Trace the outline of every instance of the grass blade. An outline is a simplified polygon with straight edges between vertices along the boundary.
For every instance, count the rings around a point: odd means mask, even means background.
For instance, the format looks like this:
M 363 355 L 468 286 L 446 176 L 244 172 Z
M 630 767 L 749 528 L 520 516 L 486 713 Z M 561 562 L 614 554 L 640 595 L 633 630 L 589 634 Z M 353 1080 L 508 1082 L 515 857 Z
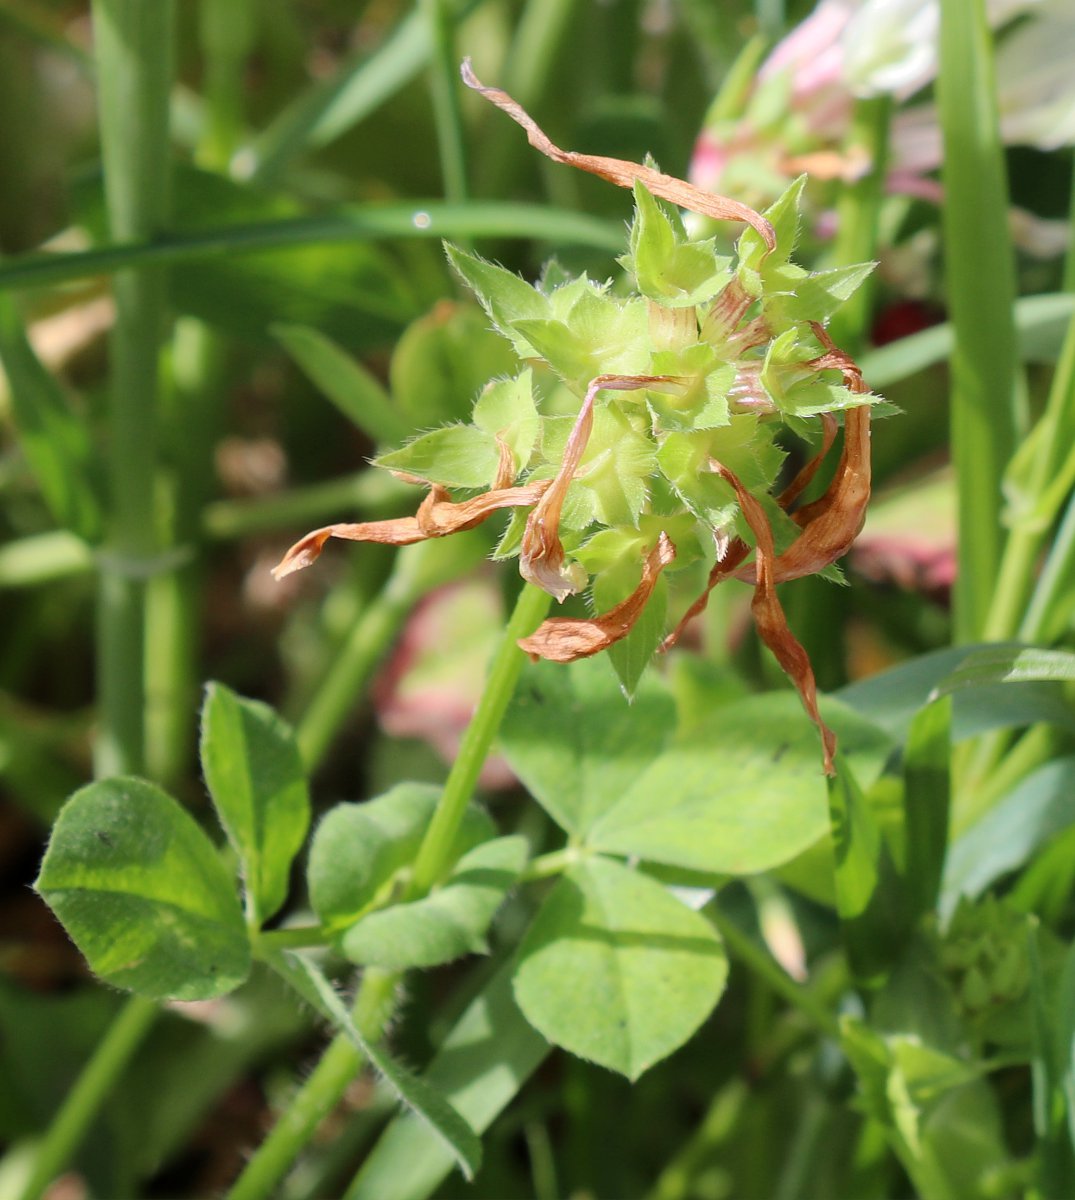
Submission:
M 948 299 L 955 335 L 951 423 L 953 455 L 958 482 L 959 578 L 955 598 L 955 633 L 957 641 L 971 641 L 984 630 L 1001 557 L 1001 478 L 1015 447 L 1017 360 L 1012 308 L 1015 295 L 1013 256 L 1008 223 L 1008 192 L 996 104 L 992 46 L 983 0 L 942 0 L 938 97 L 945 152 L 943 171 L 946 201 L 942 210 Z

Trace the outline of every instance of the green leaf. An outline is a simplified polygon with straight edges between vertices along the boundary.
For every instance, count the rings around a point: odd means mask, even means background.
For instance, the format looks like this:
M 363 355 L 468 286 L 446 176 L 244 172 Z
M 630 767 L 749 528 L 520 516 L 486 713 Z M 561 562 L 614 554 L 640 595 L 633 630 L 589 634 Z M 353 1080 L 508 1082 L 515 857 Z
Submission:
M 602 289 L 591 284 L 572 306 L 569 314 L 561 319 L 545 318 L 516 320 L 513 325 L 562 378 L 582 393 L 592 379 L 601 374 L 639 374 L 649 372 L 648 316 L 645 301 L 639 298 L 621 299 L 607 295 Z
M 70 799 L 57 818 L 35 887 L 63 924 L 95 973 L 108 983 L 153 998 L 202 999 L 234 991 L 248 974 L 251 958 L 246 928 L 233 883 L 216 848 L 187 812 L 168 795 L 147 781 L 118 777 L 89 784 Z
M 526 1021 L 514 999 L 511 982 L 515 966 L 514 960 L 502 967 L 456 1022 L 422 1077 L 441 1092 L 478 1133 L 484 1132 L 518 1093 L 525 1082 L 550 1051 L 549 1044 Z M 446 1147 L 411 1112 L 400 1113 L 386 1129 L 347 1192 L 347 1200 L 426 1200 L 451 1169 L 452 1159 Z
M 413 429 L 422 429 L 470 419 L 474 397 L 493 376 L 507 376 L 518 367 L 516 356 L 500 337 L 490 330 L 486 318 L 475 305 L 442 301 L 429 313 L 412 322 L 397 343 L 391 359 L 389 374 L 392 394 L 398 407 Z
M 714 928 L 655 881 L 612 861 L 597 857 L 575 864 L 546 899 L 520 947 L 515 996 L 527 1019 L 554 1044 L 634 1079 L 687 1041 L 709 1014 L 722 993 L 727 975 L 727 960 Z
M 310 820 L 310 804 L 304 768 L 290 727 L 266 704 L 240 697 L 221 683 L 209 683 L 202 714 L 201 762 L 216 812 L 241 861 L 250 917 L 259 927 L 280 908 L 286 898 L 292 861 L 304 843 Z
M 639 291 L 647 297 L 669 307 L 692 307 L 711 300 L 730 280 L 729 259 L 716 256 L 714 239 L 694 242 L 688 241 L 676 214 L 657 201 L 639 180 L 634 186 L 636 211 L 630 237 L 631 253 L 620 261 L 635 277 Z
M 384 1078 L 401 1102 L 426 1124 L 452 1155 L 467 1180 L 471 1180 L 481 1164 L 481 1144 L 473 1130 L 441 1093 L 424 1080 L 410 1073 L 382 1049 L 369 1041 L 363 1036 L 335 991 L 317 966 L 304 956 L 293 952 L 266 950 L 266 960 L 300 995 L 339 1030 Z
M 419 311 L 415 293 L 402 276 L 395 256 L 382 244 L 365 241 L 333 245 L 325 236 L 325 217 L 310 218 L 299 204 L 281 192 L 271 193 L 211 172 L 176 163 L 172 169 L 173 209 L 179 222 L 169 241 L 197 240 L 204 231 L 209 243 L 194 260 L 179 252 L 169 272 L 169 298 L 176 311 L 197 317 L 240 338 L 264 342 L 272 325 L 280 322 L 316 328 L 350 349 L 389 344 Z M 99 177 L 74 190 L 79 220 L 103 240 L 105 201 Z M 321 220 L 321 237 L 288 241 L 288 226 L 298 233 L 304 220 Z M 348 224 L 345 211 L 336 215 Z
M 312 839 L 308 869 L 308 880 L 312 905 L 324 924 L 337 930 L 352 924 L 394 875 L 413 860 L 438 801 L 441 790 L 433 785 L 402 782 L 380 797 L 361 804 L 341 804 L 331 809 L 319 823 Z M 492 823 L 485 814 L 472 807 L 467 811 L 456 849 L 459 854 L 494 835 Z
M 765 309 L 778 327 L 787 324 L 812 321 L 826 323 L 835 311 L 857 290 L 876 267 L 877 263 L 860 263 L 808 274 L 795 282 L 793 290 L 768 297 Z
M 516 322 L 523 319 L 541 319 L 549 316 L 549 301 L 543 294 L 519 276 L 501 267 L 446 243 L 445 250 L 452 266 L 474 293 L 499 332 L 510 341 L 516 352 L 522 358 L 536 357 L 538 353 L 516 327 Z
M 609 647 L 608 656 L 627 699 L 632 701 L 643 673 L 652 660 L 666 632 L 667 592 L 666 579 L 661 575 L 642 613 L 627 636 Z M 626 565 L 626 570 L 605 571 L 595 579 L 592 590 L 593 604 L 597 612 L 605 612 L 624 599 L 638 586 L 641 577 L 640 558 Z
M 465 488 L 489 488 L 495 479 L 499 465 L 499 453 L 494 435 L 473 426 L 457 424 L 441 428 L 422 435 L 397 450 L 381 455 L 375 461 L 376 466 L 412 475 L 432 483 Z
M 1075 824 L 1075 755 L 1050 761 L 1027 776 L 953 844 L 946 863 L 940 909 L 946 919 L 954 910 L 960 896 L 977 897 L 997 879 L 1020 868 L 1038 849 Z
M 822 837 L 829 826 L 817 731 L 793 693 L 776 692 L 735 702 L 694 723 L 621 790 L 614 804 L 606 804 L 589 827 L 585 842 L 595 850 L 711 872 L 750 874 L 785 863 Z M 890 746 L 884 733 L 832 701 L 822 703 L 822 713 L 839 736 L 842 755 L 869 776 L 877 774 Z
M 306 375 L 344 415 L 376 443 L 391 444 L 401 441 L 414 431 L 399 413 L 381 383 L 364 367 L 334 342 L 316 329 L 299 325 L 275 324 L 270 330 Z
M 980 651 L 989 655 L 977 665 L 987 673 L 1007 670 L 1024 647 L 1012 642 L 990 645 L 967 645 L 928 653 L 838 691 L 836 697 L 903 741 L 915 713 L 932 698 L 935 689 L 949 679 L 961 664 Z M 979 678 L 973 687 L 954 689 L 953 739 L 957 741 L 997 728 L 1047 722 L 1073 728 L 1073 713 L 1058 683 L 986 683 Z
M 1003 645 L 979 649 L 967 655 L 955 670 L 936 685 L 932 696 L 939 697 L 964 689 L 976 689 L 989 684 L 1050 681 L 1069 682 L 1075 679 L 1075 654 L 1065 650 Z
M 799 209 L 802 192 L 806 182 L 806 175 L 799 175 L 764 214 L 773 226 L 776 237 L 776 248 L 770 253 L 759 233 L 751 228 L 746 228 L 740 236 L 737 247 L 741 267 L 751 271 L 762 269 L 775 270 L 788 261 L 798 238 L 800 223 Z
M 836 776 L 827 781 L 835 873 L 836 906 L 852 971 L 863 985 L 873 985 L 879 982 L 902 948 L 901 935 L 908 923 L 903 897 L 890 855 L 872 806 L 847 762 L 840 761 Z
M 513 453 L 517 472 L 522 470 L 529 462 L 540 432 L 541 422 L 533 397 L 532 372 L 527 368 L 514 379 L 492 381 L 484 388 L 475 404 L 472 418 L 475 425 L 505 443 Z
M 663 685 L 651 675 L 644 680 L 632 705 L 626 704 L 608 664 L 598 657 L 564 666 L 546 662 L 526 666 L 500 731 L 501 748 L 512 768 L 531 793 L 559 825 L 572 835 L 582 836 L 605 809 L 615 804 L 653 757 L 660 753 L 675 725 L 674 703 Z
M 96 471 L 97 455 L 86 421 L 76 414 L 56 381 L 41 363 L 28 340 L 13 298 L 0 294 L 0 359 L 10 387 L 12 412 L 21 449 L 56 523 L 88 541 L 96 541 L 102 533 L 102 516 Z
M 423 899 L 372 912 L 350 927 L 339 939 L 340 951 L 353 962 L 393 969 L 436 966 L 471 953 L 486 953 L 485 934 L 495 913 L 525 864 L 528 848 L 525 838 L 505 837 L 483 843 L 462 857 L 442 886 Z
M 904 755 L 904 805 L 906 840 L 905 886 L 911 910 L 909 921 L 933 911 L 938 900 L 947 848 L 950 806 L 951 730 L 951 701 L 942 699 L 922 709 L 913 722 Z

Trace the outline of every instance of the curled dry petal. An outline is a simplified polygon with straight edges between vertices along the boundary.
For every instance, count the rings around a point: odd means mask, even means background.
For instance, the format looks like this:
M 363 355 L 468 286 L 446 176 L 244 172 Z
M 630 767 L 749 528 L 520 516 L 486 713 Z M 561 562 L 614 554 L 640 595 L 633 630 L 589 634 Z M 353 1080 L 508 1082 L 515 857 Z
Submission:
M 730 540 L 723 536 L 718 543 L 718 557 L 708 577 L 705 589 L 686 611 L 672 632 L 668 634 L 659 647 L 659 652 L 664 653 L 671 649 L 678 641 L 689 624 L 706 609 L 711 592 L 720 583 L 734 575 L 736 570 L 751 550 L 749 544 L 737 537 Z
M 554 145 L 523 108 L 504 91 L 484 85 L 475 77 L 469 57 L 462 62 L 461 73 L 464 83 L 504 111 L 523 127 L 532 146 L 554 161 L 581 169 L 629 190 L 637 179 L 653 194 L 678 206 L 718 220 L 745 221 L 758 232 L 770 250 L 776 246 L 775 234 L 771 224 L 760 214 L 746 204 L 702 190 L 687 182 L 634 162 L 561 150 Z
M 271 573 L 278 579 L 310 565 L 320 554 L 326 541 L 331 537 L 403 546 L 473 528 L 480 524 L 496 511 L 509 507 L 526 507 L 536 503 L 550 486 L 550 480 L 540 480 L 518 487 L 498 488 L 461 502 L 451 502 L 445 489 L 434 485 L 415 516 L 372 522 L 336 524 L 312 531 L 292 546 Z
M 775 590 L 774 565 L 774 545 L 771 527 L 761 504 L 743 485 L 735 474 L 718 462 L 712 461 L 710 466 L 735 489 L 744 518 L 754 534 L 756 542 L 755 589 L 751 607 L 758 632 L 796 688 L 811 718 L 817 726 L 822 738 L 824 771 L 828 776 L 835 774 L 834 758 L 836 747 L 836 736 L 825 724 L 818 709 L 816 681 L 807 653 L 791 632 Z
M 810 484 L 835 441 L 838 426 L 834 416 L 828 412 L 820 414 L 823 427 L 822 446 L 818 453 L 804 465 L 778 497 L 778 503 L 785 510 L 789 509 Z
M 833 480 L 823 496 L 791 514 L 803 533 L 773 563 L 773 572 L 776 583 L 819 572 L 847 552 L 862 527 L 871 490 L 870 411 L 867 405 L 846 409 L 844 446 Z M 864 395 L 868 392 L 859 369 L 850 357 L 835 346 L 822 327 L 813 325 L 815 333 L 826 349 L 826 353 L 807 364 L 815 369 L 838 369 L 843 373 L 846 385 L 853 392 Z M 756 580 L 755 567 L 751 565 L 742 569 L 736 576 L 748 582 Z
M 518 645 L 534 659 L 543 658 L 562 663 L 567 663 L 599 653 L 627 636 L 640 617 L 664 568 L 676 558 L 676 550 L 672 542 L 663 531 L 658 541 L 645 560 L 640 584 L 628 597 L 605 613 L 592 618 L 552 618 L 545 620 L 533 634 L 518 641 Z
M 627 376 L 610 374 L 595 377 L 589 384 L 581 407 L 567 442 L 560 468 L 545 493 L 528 518 L 520 546 L 520 571 L 525 579 L 546 591 L 561 602 L 569 595 L 579 592 L 586 584 L 587 578 L 579 563 L 564 567 L 564 551 L 559 535 L 559 522 L 569 486 L 574 478 L 592 430 L 594 404 L 597 393 L 602 390 L 629 391 L 662 386 L 682 387 L 686 382 L 682 377 L 658 375 Z

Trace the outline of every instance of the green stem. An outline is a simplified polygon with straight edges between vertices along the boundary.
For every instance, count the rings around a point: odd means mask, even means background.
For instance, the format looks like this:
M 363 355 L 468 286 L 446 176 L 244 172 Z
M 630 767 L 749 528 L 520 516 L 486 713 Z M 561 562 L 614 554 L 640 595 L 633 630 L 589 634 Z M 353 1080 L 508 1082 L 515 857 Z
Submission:
M 1022 485 L 1025 495 L 1022 502 L 1031 511 L 1027 519 L 1014 528 L 1006 545 L 985 629 L 985 640 L 1004 640 L 1013 636 L 1023 625 L 1028 599 L 1032 593 L 1037 563 L 1052 529 L 1057 509 L 1070 493 L 1070 480 L 1075 480 L 1075 448 L 1070 440 L 1075 426 L 1075 321 L 1074 317 L 1068 327 L 1044 412 L 1032 437 L 1034 458 L 1029 477 Z
M 858 101 L 855 109 L 850 139 L 851 144 L 862 151 L 871 165 L 869 171 L 858 180 L 842 189 L 837 207 L 838 229 L 833 255 L 834 265 L 843 266 L 876 260 L 877 256 L 879 215 L 884 189 L 891 104 L 889 97 Z M 849 298 L 833 316 L 829 332 L 837 344 L 854 356 L 858 355 L 866 339 L 875 285 L 872 276 Z
M 21 1194 L 21 1200 L 39 1200 L 49 1184 L 66 1167 L 130 1059 L 155 1021 L 158 1009 L 153 1001 L 135 995 L 126 1002 L 81 1073 L 53 1121 L 39 1146 L 30 1177 Z
M 112 375 L 109 405 L 108 475 L 111 505 L 106 552 L 100 560 L 97 656 L 100 726 L 96 757 L 99 774 L 140 772 L 144 765 L 144 728 L 145 592 L 156 544 L 154 521 L 159 355 L 166 316 L 165 276 L 159 271 L 144 269 L 120 271 L 114 281 L 116 319 L 111 348 Z M 93 14 L 103 160 L 111 237 L 120 242 L 153 238 L 165 227 L 170 201 L 168 105 L 172 80 L 173 0 L 93 0 Z
M 351 631 L 317 690 L 308 703 L 296 727 L 296 740 L 303 760 L 310 769 L 319 763 L 353 707 L 375 668 L 390 646 L 407 616 L 428 587 L 427 573 L 424 567 L 429 551 L 427 543 L 401 549 L 397 556 L 393 570 L 382 590 L 372 599 Z
M 955 637 L 962 643 L 981 638 L 997 578 L 1001 548 L 1001 479 L 1016 442 L 1017 349 L 1012 314 L 1015 290 L 1013 258 L 1008 221 L 1008 194 L 996 106 L 991 37 L 982 0 L 941 0 L 940 64 L 938 102 L 945 147 L 943 223 L 947 292 L 956 342 L 953 358 L 952 447 L 958 485 L 958 581 L 955 594 Z
M 339 244 L 393 237 L 428 239 L 478 237 L 512 237 L 573 243 L 608 252 L 623 249 L 623 232 L 615 223 L 572 211 L 537 204 L 471 201 L 461 206 L 442 201 L 418 199 L 404 203 L 375 203 L 345 206 L 330 214 L 279 219 L 150 237 L 116 237 L 113 243 L 73 253 L 37 252 L 13 256 L 0 265 L 0 288 L 24 289 L 92 277 L 130 267 L 184 263 L 199 259 L 326 243 Z M 388 308 L 380 303 L 375 310 L 387 316 L 397 312 L 402 321 L 411 315 L 397 302 Z
M 262 1200 L 273 1195 L 286 1172 L 312 1138 L 321 1122 L 334 1108 L 363 1065 L 363 1059 L 351 1041 L 341 1034 L 332 1040 L 313 1072 L 286 1105 L 265 1141 L 260 1145 L 227 1195 L 227 1200 Z M 353 1010 L 356 1023 L 365 1037 L 371 1040 L 379 1038 L 388 1019 L 392 1000 L 399 981 L 398 974 L 369 968 L 365 973 Z
M 431 78 L 430 83 L 445 198 L 454 202 L 466 201 L 468 194 L 464 129 L 463 125 L 457 55 L 453 33 L 453 6 L 443 0 L 421 0 L 421 11 L 428 25 L 432 51 Z
M 773 992 L 787 1001 L 802 1012 L 825 1034 L 838 1040 L 840 1036 L 838 1023 L 827 1007 L 810 991 L 793 981 L 771 956 L 737 925 L 722 913 L 717 904 L 711 904 L 706 913 L 721 935 L 730 952 L 765 982 Z
M 530 113 L 539 109 L 549 80 L 554 77 L 553 66 L 562 52 L 564 39 L 576 7 L 576 0 L 527 0 L 514 34 L 509 52 L 499 73 L 504 81 L 510 81 L 511 95 Z M 505 123 L 497 122 L 491 132 L 483 160 L 487 167 L 485 171 L 485 185 L 490 194 L 498 196 L 510 188 L 513 180 L 518 177 L 523 160 L 533 156 L 525 140 Z
M 515 686 L 525 655 L 515 644 L 516 639 L 530 633 L 548 610 L 550 596 L 528 585 L 523 589 L 492 663 L 483 695 L 467 730 L 438 807 L 416 860 L 410 895 L 423 894 L 442 876 L 459 824 Z M 332 1110 L 363 1063 L 350 1041 L 340 1035 L 333 1040 L 315 1070 L 285 1110 L 264 1143 L 258 1148 L 226 1200 L 259 1200 L 272 1194 L 286 1171 L 312 1137 L 319 1123 Z M 400 975 L 371 968 L 366 971 L 354 1005 L 355 1020 L 370 1041 L 379 1038 L 391 1015 L 391 1004 Z
M 491 663 L 482 697 L 465 733 L 436 810 L 414 862 L 410 893 L 412 897 L 425 895 L 441 878 L 448 867 L 456 836 L 466 808 L 472 798 L 478 777 L 512 696 L 526 656 L 515 643 L 532 632 L 547 613 L 551 601 L 548 594 L 527 583 L 520 594 L 502 640 Z

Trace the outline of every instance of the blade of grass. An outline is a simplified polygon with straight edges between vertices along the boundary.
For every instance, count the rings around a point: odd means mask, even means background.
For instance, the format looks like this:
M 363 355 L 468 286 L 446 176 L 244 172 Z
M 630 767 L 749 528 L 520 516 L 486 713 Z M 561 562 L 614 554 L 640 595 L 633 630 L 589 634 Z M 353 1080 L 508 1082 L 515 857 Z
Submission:
M 457 54 L 453 32 L 453 8 L 459 7 L 444 0 L 420 0 L 420 11 L 428 26 L 432 55 L 430 86 L 445 199 L 458 203 L 466 200 L 468 193 L 465 139 L 461 109 Z
M 271 331 L 306 375 L 340 411 L 377 444 L 396 445 L 415 431 L 394 406 L 386 390 L 372 374 L 329 338 L 315 329 L 305 326 L 280 324 L 272 327 Z
M 22 451 L 56 523 L 89 542 L 100 536 L 102 520 L 101 505 L 94 476 L 94 450 L 84 421 L 75 414 L 60 386 L 41 363 L 28 340 L 13 298 L 0 294 L 0 358 L 10 386 L 12 410 Z
M 329 79 L 316 84 L 282 111 L 243 154 L 244 174 L 265 185 L 278 179 L 296 157 L 308 150 L 324 146 L 358 123 L 413 80 L 429 61 L 432 47 L 429 26 L 422 11 L 415 9 L 402 19 L 371 56 L 362 52 L 347 59 L 339 71 Z M 448 14 L 458 19 L 474 6 L 473 0 L 455 0 L 448 5 Z
M 422 1077 L 440 1090 L 478 1133 L 483 1132 L 508 1104 L 551 1049 L 547 1042 L 529 1025 L 515 1003 L 512 991 L 513 960 L 503 966 L 455 1024 Z M 452 1168 L 450 1155 L 413 1117 L 402 1113 L 387 1127 L 346 1194 L 348 1200 L 422 1200 L 431 1194 Z
M 951 421 L 952 446 L 958 484 L 959 575 L 955 591 L 955 638 L 962 643 L 982 635 L 999 569 L 1002 536 L 1000 479 L 1015 448 L 1017 365 L 1012 308 L 1015 294 L 1014 266 L 1008 220 L 1008 193 L 996 105 L 992 44 L 983 0 L 941 0 L 940 67 L 937 88 L 945 153 L 943 171 L 946 201 L 942 210 L 947 294 L 955 335 Z
M 125 1003 L 75 1082 L 37 1150 L 30 1175 L 20 1195 L 20 1200 L 39 1200 L 48 1186 L 64 1169 L 86 1135 L 100 1108 L 156 1019 L 158 1008 L 156 1002 L 134 995 Z
M 105 554 L 101 555 L 98 609 L 98 695 L 101 717 L 95 764 L 100 774 L 139 773 L 144 767 L 145 581 L 157 546 L 154 514 L 159 358 L 166 308 L 166 281 L 162 272 L 142 268 L 119 272 L 114 282 L 116 318 L 112 339 L 108 453 L 109 501 Z M 174 4 L 169 0 L 149 5 L 137 0 L 95 0 L 92 10 L 99 85 L 99 111 L 110 233 L 118 242 L 151 239 L 166 226 L 170 202 L 168 108 L 171 81 Z
M 81 252 L 62 254 L 37 252 L 13 257 L 0 265 L 0 290 L 52 285 L 117 271 L 291 246 L 321 243 L 339 243 L 385 238 L 419 238 L 516 237 L 572 243 L 614 253 L 622 250 L 623 234 L 617 223 L 535 204 L 481 202 L 458 205 L 444 202 L 415 200 L 405 203 L 355 205 L 326 216 L 301 217 L 150 237 L 118 236 L 116 243 Z
M 833 265 L 840 266 L 872 261 L 877 257 L 878 218 L 883 194 L 891 104 L 889 97 L 857 101 L 850 135 L 851 143 L 865 150 L 871 166 L 867 173 L 841 190 L 837 208 L 838 230 L 833 256 Z M 836 343 L 856 357 L 864 343 L 870 318 L 875 282 L 872 274 L 832 317 L 830 333 Z

